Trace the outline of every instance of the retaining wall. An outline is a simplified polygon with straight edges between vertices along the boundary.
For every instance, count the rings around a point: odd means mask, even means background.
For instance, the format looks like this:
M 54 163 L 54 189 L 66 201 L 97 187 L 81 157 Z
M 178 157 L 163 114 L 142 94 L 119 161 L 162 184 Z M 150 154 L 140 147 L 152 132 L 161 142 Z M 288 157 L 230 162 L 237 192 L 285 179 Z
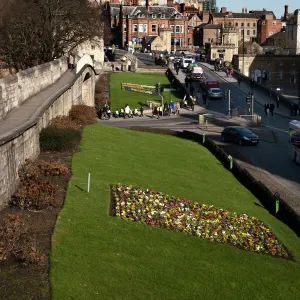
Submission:
M 0 121 L 13 109 L 21 105 L 27 99 L 36 94 L 47 87 L 52 84 L 61 77 L 63 73 L 67 70 L 68 66 L 66 57 L 63 57 L 57 60 L 25 70 L 21 71 L 14 75 L 10 75 L 1 79 L 0 80 Z
M 73 81 L 61 89 L 57 91 L 50 97 L 38 108 L 28 121 L 21 126 L 1 136 L 0 137 L 0 207 L 2 207 L 7 203 L 11 196 L 15 191 L 19 183 L 18 174 L 19 167 L 24 163 L 25 159 L 29 159 L 34 160 L 40 154 L 39 139 L 39 134 L 42 128 L 46 127 L 54 116 L 67 115 L 72 105 L 83 104 L 94 106 L 95 73 L 92 67 L 85 65 L 82 69 L 76 76 Z M 94 98 L 82 97 L 83 90 L 85 90 L 88 82 L 88 88 Z M 45 67 L 46 74 L 40 76 L 45 77 L 49 70 L 48 67 Z M 34 70 L 28 72 L 28 74 L 36 74 Z M 88 80 L 86 75 L 92 75 Z M 85 79 L 85 84 L 83 89 L 83 82 Z M 40 67 L 37 69 L 41 70 L 44 69 Z M 57 78 L 57 75 L 53 76 L 53 78 Z M 88 101 L 90 103 L 84 103 Z

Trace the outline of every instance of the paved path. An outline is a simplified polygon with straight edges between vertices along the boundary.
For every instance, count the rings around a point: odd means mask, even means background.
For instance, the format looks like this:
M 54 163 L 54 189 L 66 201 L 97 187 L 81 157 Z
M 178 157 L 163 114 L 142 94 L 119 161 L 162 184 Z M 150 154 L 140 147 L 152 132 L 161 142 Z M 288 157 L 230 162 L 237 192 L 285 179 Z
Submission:
M 18 107 L 13 110 L 6 116 L 4 120 L 0 121 L 0 138 L 13 130 L 17 130 L 21 126 L 30 119 L 31 116 L 38 110 L 40 106 L 44 103 L 54 94 L 58 92 L 71 84 L 72 80 L 75 78 L 75 74 L 73 72 L 67 71 L 53 84 L 48 87 L 37 94 L 31 97 Z

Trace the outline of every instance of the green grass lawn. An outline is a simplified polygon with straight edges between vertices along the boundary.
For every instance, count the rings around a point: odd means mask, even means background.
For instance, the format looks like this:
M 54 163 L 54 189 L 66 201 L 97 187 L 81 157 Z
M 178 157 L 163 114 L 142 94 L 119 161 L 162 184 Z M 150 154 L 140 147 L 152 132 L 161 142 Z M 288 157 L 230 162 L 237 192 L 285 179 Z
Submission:
M 64 207 L 58 218 L 52 242 L 52 247 L 50 277 L 52 286 L 52 296 L 53 300 L 70 299 L 227 299 L 283 299 L 287 300 L 299 299 L 300 267 L 300 241 L 294 232 L 267 212 L 263 207 L 259 206 L 256 198 L 246 189 L 203 147 L 196 143 L 169 136 L 138 132 L 97 125 L 85 127 L 80 152 L 73 157 L 72 166 L 72 178 L 69 183 Z M 182 233 L 169 231 L 108 216 L 110 197 L 109 183 L 118 183 L 149 188 L 202 203 L 210 204 L 240 213 L 246 213 L 263 221 L 288 248 L 292 253 L 297 262 L 280 259 L 241 250 L 230 246 L 209 241 Z M 88 171 L 91 173 L 91 193 L 86 193 Z
M 161 97 L 144 94 L 140 93 L 121 90 L 121 83 L 132 83 L 144 85 L 155 86 L 156 83 L 160 82 L 162 86 L 166 88 L 170 88 L 170 84 L 167 78 L 164 74 L 160 74 L 126 73 L 113 73 L 110 78 L 110 93 L 111 105 L 112 111 L 119 109 L 127 104 L 132 108 L 140 108 L 139 102 L 145 103 L 151 100 L 161 102 Z M 179 94 L 175 92 L 171 92 L 171 99 L 174 101 L 180 101 Z M 163 92 L 164 101 L 170 101 L 170 92 Z

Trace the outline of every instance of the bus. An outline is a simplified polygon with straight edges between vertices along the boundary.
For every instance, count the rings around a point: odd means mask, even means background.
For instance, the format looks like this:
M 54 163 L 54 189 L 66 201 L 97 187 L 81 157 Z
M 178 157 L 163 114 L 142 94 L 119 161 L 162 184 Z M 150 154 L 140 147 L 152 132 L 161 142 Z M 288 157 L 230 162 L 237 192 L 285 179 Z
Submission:
M 291 146 L 291 156 L 292 158 L 295 162 L 300 164 L 300 121 L 294 120 L 290 122 L 289 123 L 289 142 Z

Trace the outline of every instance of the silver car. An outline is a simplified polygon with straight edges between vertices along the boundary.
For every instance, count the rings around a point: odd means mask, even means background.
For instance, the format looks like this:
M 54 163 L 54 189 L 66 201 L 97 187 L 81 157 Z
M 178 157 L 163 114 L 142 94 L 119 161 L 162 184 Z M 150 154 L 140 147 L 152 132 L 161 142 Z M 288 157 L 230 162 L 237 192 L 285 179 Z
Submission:
M 223 96 L 223 94 L 220 88 L 210 88 L 208 91 L 208 96 L 211 98 L 217 99 L 218 98 L 222 98 Z

